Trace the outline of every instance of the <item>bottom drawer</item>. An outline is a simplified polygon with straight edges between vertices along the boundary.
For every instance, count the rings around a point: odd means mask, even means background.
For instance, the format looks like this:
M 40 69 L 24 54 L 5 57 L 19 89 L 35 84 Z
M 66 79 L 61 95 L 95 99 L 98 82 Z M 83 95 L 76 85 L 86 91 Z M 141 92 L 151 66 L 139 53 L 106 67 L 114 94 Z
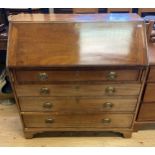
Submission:
M 77 128 L 84 127 L 95 128 L 114 127 L 121 127 L 128 128 L 130 127 L 132 123 L 133 115 L 131 114 L 79 114 L 81 115 L 73 114 L 75 115 L 67 114 L 69 115 L 63 114 L 59 115 L 50 113 L 46 114 L 44 113 L 40 114 L 32 113 L 25 113 L 23 116 L 25 127 L 50 127 L 54 128 L 69 127 Z
M 139 121 L 154 121 L 155 119 L 155 103 L 143 103 L 140 109 L 140 110 L 138 118 Z

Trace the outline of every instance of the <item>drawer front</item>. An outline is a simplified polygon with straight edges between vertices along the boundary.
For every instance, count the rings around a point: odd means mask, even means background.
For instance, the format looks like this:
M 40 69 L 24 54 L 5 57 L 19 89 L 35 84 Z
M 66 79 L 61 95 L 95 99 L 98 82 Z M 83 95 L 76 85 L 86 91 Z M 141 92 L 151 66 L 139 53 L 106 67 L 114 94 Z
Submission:
M 153 103 L 143 103 L 140 109 L 139 115 L 138 118 L 139 121 L 155 121 L 155 102 Z
M 146 87 L 146 88 L 144 96 L 144 102 L 151 102 L 155 101 L 155 83 L 148 83 Z
M 150 82 L 155 82 L 155 67 L 151 67 L 150 70 L 148 78 L 149 83 Z
M 61 98 L 41 97 L 20 97 L 19 100 L 21 111 L 30 111 L 28 112 L 35 111 L 50 111 L 63 113 L 66 112 L 74 113 L 91 112 L 95 112 L 112 111 L 120 111 L 133 112 L 135 109 L 137 101 L 137 99 L 114 99 L 94 98 Z
M 104 71 L 100 70 L 98 71 L 94 70 L 90 70 L 72 71 L 45 71 L 47 70 L 39 71 L 22 71 L 18 70 L 20 71 L 16 71 L 16 77 L 18 82 L 20 83 L 24 83 L 33 82 L 31 83 L 38 82 L 44 82 L 42 83 L 61 81 L 100 81 L 104 80 L 109 81 L 134 81 L 138 80 L 140 72 L 139 70 L 118 70 Z
M 25 127 L 46 127 L 57 128 L 70 127 L 77 128 L 84 127 L 95 128 L 114 127 L 122 127 L 127 128 L 131 127 L 133 116 L 132 114 L 85 114 L 75 115 L 77 114 L 71 115 L 65 115 L 47 114 L 43 114 L 41 115 L 37 114 L 33 113 L 35 114 L 24 114 L 23 116 Z
M 123 95 L 121 96 L 131 95 L 138 96 L 139 94 L 141 84 L 114 84 L 108 85 L 109 84 L 100 85 L 102 84 L 95 85 L 97 84 L 93 84 L 91 85 L 43 85 L 16 85 L 16 91 L 18 96 L 112 96 Z

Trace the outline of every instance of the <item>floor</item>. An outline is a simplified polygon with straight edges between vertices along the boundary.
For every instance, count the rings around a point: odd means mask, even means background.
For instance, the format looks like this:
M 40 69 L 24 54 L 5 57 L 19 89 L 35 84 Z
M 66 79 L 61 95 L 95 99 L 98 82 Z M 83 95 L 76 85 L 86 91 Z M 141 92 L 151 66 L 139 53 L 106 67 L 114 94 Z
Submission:
M 125 146 L 155 146 L 155 130 L 148 130 L 140 131 L 136 133 L 133 133 L 132 138 L 128 139 L 125 139 L 121 137 L 121 135 L 114 133 L 91 133 L 87 133 L 87 136 L 83 135 L 80 135 L 82 136 L 76 134 L 68 135 L 68 137 L 64 134 L 58 136 L 44 137 L 38 137 L 31 139 L 25 139 L 22 132 L 22 128 L 21 125 L 16 106 L 15 104 L 11 105 L 7 104 L 9 105 L 4 104 L 4 101 L 0 101 L 0 146 L 39 146 L 43 147 L 48 146 L 55 146 L 55 147 L 59 146 L 63 147 L 72 146 L 76 147 L 79 146 L 79 147 L 86 146 Z

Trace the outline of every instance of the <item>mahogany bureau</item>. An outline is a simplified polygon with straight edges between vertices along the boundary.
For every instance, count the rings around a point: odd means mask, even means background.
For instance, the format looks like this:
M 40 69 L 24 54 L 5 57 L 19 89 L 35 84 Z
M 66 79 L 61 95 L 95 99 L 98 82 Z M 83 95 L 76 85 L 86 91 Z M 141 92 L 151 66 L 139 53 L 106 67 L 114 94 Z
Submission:
M 145 34 L 143 21 L 137 14 L 92 14 L 84 15 L 60 14 L 56 15 L 52 14 L 47 15 L 39 14 L 21 14 L 10 17 L 9 38 L 8 45 L 7 66 L 11 80 L 25 135 L 26 138 L 31 138 L 37 133 L 49 131 L 105 131 L 120 132 L 126 137 L 131 137 L 132 130 L 139 105 L 146 75 L 146 71 L 148 64 L 147 60 Z

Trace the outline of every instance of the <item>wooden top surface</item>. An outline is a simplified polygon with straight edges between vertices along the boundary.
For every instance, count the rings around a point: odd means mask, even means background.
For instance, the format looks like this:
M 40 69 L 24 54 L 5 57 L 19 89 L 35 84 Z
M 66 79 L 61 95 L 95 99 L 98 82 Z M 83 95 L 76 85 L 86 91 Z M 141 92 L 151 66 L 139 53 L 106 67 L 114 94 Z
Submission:
M 27 14 L 21 13 L 21 14 L 10 16 L 9 17 L 9 21 L 12 22 L 102 22 L 109 21 L 107 22 L 113 21 L 111 22 L 117 21 L 115 22 L 122 21 L 142 21 L 142 17 L 141 19 L 139 15 L 133 13 L 127 14 L 129 13 L 116 13 L 98 14 Z
M 144 24 L 142 20 L 137 15 L 133 14 L 125 14 L 118 16 L 118 14 L 114 15 L 107 14 L 85 15 L 49 15 L 47 19 L 44 18 L 40 19 L 40 15 L 32 15 L 34 20 L 30 20 L 31 15 L 22 15 L 12 16 L 10 20 L 12 21 L 10 25 L 9 37 L 8 50 L 7 65 L 11 67 L 48 67 L 52 66 L 56 67 L 63 66 L 122 66 L 132 66 L 134 65 L 139 66 L 147 64 L 146 49 L 144 30 Z M 79 17 L 78 19 L 74 17 Z M 104 17 L 103 19 L 100 17 Z M 120 20 L 116 20 L 119 18 Z M 126 19 L 130 19 L 129 21 Z M 52 21 L 54 22 L 47 22 Z

